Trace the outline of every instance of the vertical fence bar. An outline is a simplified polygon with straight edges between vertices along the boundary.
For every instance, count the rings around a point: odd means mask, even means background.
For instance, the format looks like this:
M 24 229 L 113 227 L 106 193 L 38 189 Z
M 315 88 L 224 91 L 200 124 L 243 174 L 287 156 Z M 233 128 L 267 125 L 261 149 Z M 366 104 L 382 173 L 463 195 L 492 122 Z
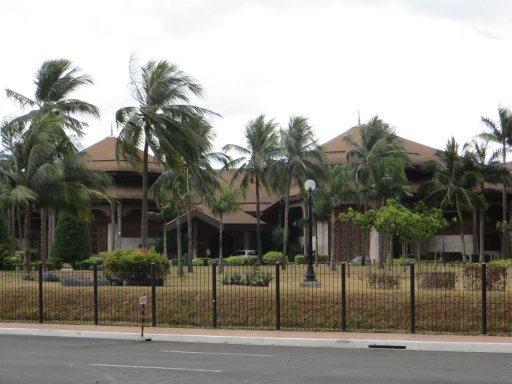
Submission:
M 156 321 L 157 323 L 156 316 L 156 278 L 155 263 L 153 262 L 152 261 L 150 270 L 151 274 L 151 302 L 152 314 L 151 312 L 152 320 L 152 327 L 156 327 Z
M 93 265 L 93 297 L 94 319 L 94 324 L 97 325 L 99 324 L 98 305 L 98 264 L 96 261 Z
M 276 263 L 276 315 L 276 329 L 280 331 L 281 325 L 281 316 L 280 295 L 280 262 Z
M 416 328 L 415 309 L 415 267 L 414 262 L 411 262 L 410 265 L 410 333 L 415 333 Z
M 486 263 L 482 263 L 481 266 L 481 291 L 482 295 L 481 299 L 482 305 L 482 334 L 486 335 L 487 333 L 487 282 Z
M 39 323 L 43 323 L 43 271 L 43 263 L 39 261 L 38 268 L 38 303 L 39 309 Z
M 212 322 L 213 328 L 217 328 L 217 292 L 216 285 L 217 263 L 213 262 L 215 263 L 212 263 Z
M 341 330 L 345 332 L 347 328 L 346 309 L 346 264 L 344 261 L 341 265 Z

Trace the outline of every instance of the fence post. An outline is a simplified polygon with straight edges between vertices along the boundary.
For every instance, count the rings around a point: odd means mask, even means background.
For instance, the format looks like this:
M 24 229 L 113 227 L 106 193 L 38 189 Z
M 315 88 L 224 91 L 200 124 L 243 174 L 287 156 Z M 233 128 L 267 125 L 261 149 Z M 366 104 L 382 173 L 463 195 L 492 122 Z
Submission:
M 343 332 L 346 331 L 347 326 L 346 311 L 346 263 L 342 261 L 341 268 L 341 321 L 341 329 Z
M 150 270 L 151 274 L 151 293 L 152 323 L 152 327 L 156 327 L 156 278 L 155 263 L 153 262 L 152 261 Z
M 93 297 L 94 319 L 94 324 L 97 325 L 99 324 L 98 307 L 98 264 L 96 261 L 93 265 Z
M 416 326 L 415 321 L 415 266 L 414 262 L 411 262 L 410 265 L 410 333 L 415 333 L 416 328 L 414 327 Z
M 39 323 L 43 323 L 43 293 L 43 263 L 39 261 L 38 266 L 38 299 Z
M 212 322 L 213 328 L 217 328 L 217 292 L 216 288 L 217 282 L 216 283 L 217 263 L 215 262 L 213 263 L 212 264 Z
M 482 289 L 481 293 L 482 295 L 481 299 L 482 303 L 482 334 L 486 335 L 487 333 L 487 280 L 486 267 L 486 263 L 482 263 L 481 266 L 481 283 Z
M 278 261 L 276 264 L 276 329 L 280 331 L 281 325 L 281 316 L 280 295 L 280 264 Z

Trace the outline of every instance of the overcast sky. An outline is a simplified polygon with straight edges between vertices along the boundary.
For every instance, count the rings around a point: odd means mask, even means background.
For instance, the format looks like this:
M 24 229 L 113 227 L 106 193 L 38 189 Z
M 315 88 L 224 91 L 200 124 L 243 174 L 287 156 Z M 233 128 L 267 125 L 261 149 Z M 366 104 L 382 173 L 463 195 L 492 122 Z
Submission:
M 33 78 L 41 63 L 46 59 L 67 58 L 91 76 L 96 84 L 75 94 L 80 98 L 96 104 L 102 112 L 101 121 L 91 121 L 83 144 L 87 146 L 109 136 L 117 108 L 134 105 L 127 87 L 130 55 L 136 54 L 141 63 L 154 59 L 167 59 L 198 80 L 206 90 L 204 98 L 194 102 L 223 116 L 212 121 L 217 135 L 216 149 L 227 143 L 244 144 L 243 134 L 246 123 L 262 113 L 285 126 L 291 115 L 303 115 L 309 118 L 319 140 L 323 143 L 357 124 L 359 109 L 362 123 L 377 114 L 395 128 L 399 136 L 441 149 L 452 134 L 461 143 L 469 140 L 483 129 L 479 116 L 497 117 L 498 106 L 512 107 L 512 0 L 216 0 L 128 0 L 120 1 L 18 0 L 0 2 L 0 28 L 2 55 L 0 62 L 0 118 L 15 115 L 21 112 L 6 96 L 2 89 L 9 88 L 32 98 L 34 93 Z

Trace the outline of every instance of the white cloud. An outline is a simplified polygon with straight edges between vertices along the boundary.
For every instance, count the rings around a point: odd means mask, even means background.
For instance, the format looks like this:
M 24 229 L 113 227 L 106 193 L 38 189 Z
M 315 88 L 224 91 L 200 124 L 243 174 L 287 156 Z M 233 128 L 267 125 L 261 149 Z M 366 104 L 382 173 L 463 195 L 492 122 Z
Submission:
M 41 63 L 48 58 L 67 57 L 94 77 L 96 86 L 81 91 L 77 96 L 97 104 L 102 110 L 102 120 L 91 124 L 85 144 L 91 144 L 109 134 L 115 110 L 134 103 L 127 90 L 129 57 L 135 51 L 143 62 L 152 58 L 169 60 L 200 81 L 206 90 L 204 99 L 196 103 L 222 114 L 223 118 L 213 120 L 217 133 L 217 148 L 227 143 L 242 143 L 244 125 L 262 112 L 286 125 L 289 116 L 299 114 L 309 117 L 321 141 L 326 141 L 356 124 L 358 108 L 363 121 L 377 114 L 396 127 L 399 135 L 433 146 L 441 147 L 452 134 L 462 143 L 482 129 L 479 120 L 481 115 L 495 116 L 498 105 L 512 106 L 510 71 L 512 56 L 508 49 L 512 36 L 508 21 L 511 15 L 512 3 L 503 0 L 479 1 L 332 0 L 310 1 L 190 0 L 186 2 L 153 0 L 149 1 L 92 1 L 77 4 L 61 0 L 39 1 L 0 2 L 0 13 L 5 19 L 0 25 L 5 59 L 0 62 L 0 89 L 8 87 L 27 95 L 33 95 L 33 75 Z M 0 117 L 19 112 L 2 94 L 0 98 Z

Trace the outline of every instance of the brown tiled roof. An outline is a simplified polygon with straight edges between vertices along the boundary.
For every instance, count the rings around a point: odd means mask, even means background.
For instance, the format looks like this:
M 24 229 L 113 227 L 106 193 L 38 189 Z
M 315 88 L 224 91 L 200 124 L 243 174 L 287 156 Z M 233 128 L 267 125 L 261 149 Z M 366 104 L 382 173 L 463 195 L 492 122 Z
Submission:
M 106 138 L 92 145 L 84 150 L 90 157 L 89 168 L 96 170 L 99 170 L 107 172 L 134 172 L 133 168 L 125 159 L 116 160 L 116 148 L 117 138 L 111 137 L 106 137 Z M 149 172 L 154 173 L 160 173 L 162 170 L 161 166 L 156 161 L 153 156 L 148 155 L 149 164 Z M 142 150 L 141 152 L 141 158 L 142 156 Z
M 348 145 L 343 138 L 351 134 L 357 142 L 360 140 L 360 126 L 356 126 L 339 135 L 322 145 L 327 158 L 328 163 L 333 164 L 339 164 L 346 161 L 346 153 L 348 149 Z M 435 154 L 437 150 L 419 143 L 406 139 L 400 137 L 406 153 L 414 166 L 421 166 L 427 161 L 435 159 Z

